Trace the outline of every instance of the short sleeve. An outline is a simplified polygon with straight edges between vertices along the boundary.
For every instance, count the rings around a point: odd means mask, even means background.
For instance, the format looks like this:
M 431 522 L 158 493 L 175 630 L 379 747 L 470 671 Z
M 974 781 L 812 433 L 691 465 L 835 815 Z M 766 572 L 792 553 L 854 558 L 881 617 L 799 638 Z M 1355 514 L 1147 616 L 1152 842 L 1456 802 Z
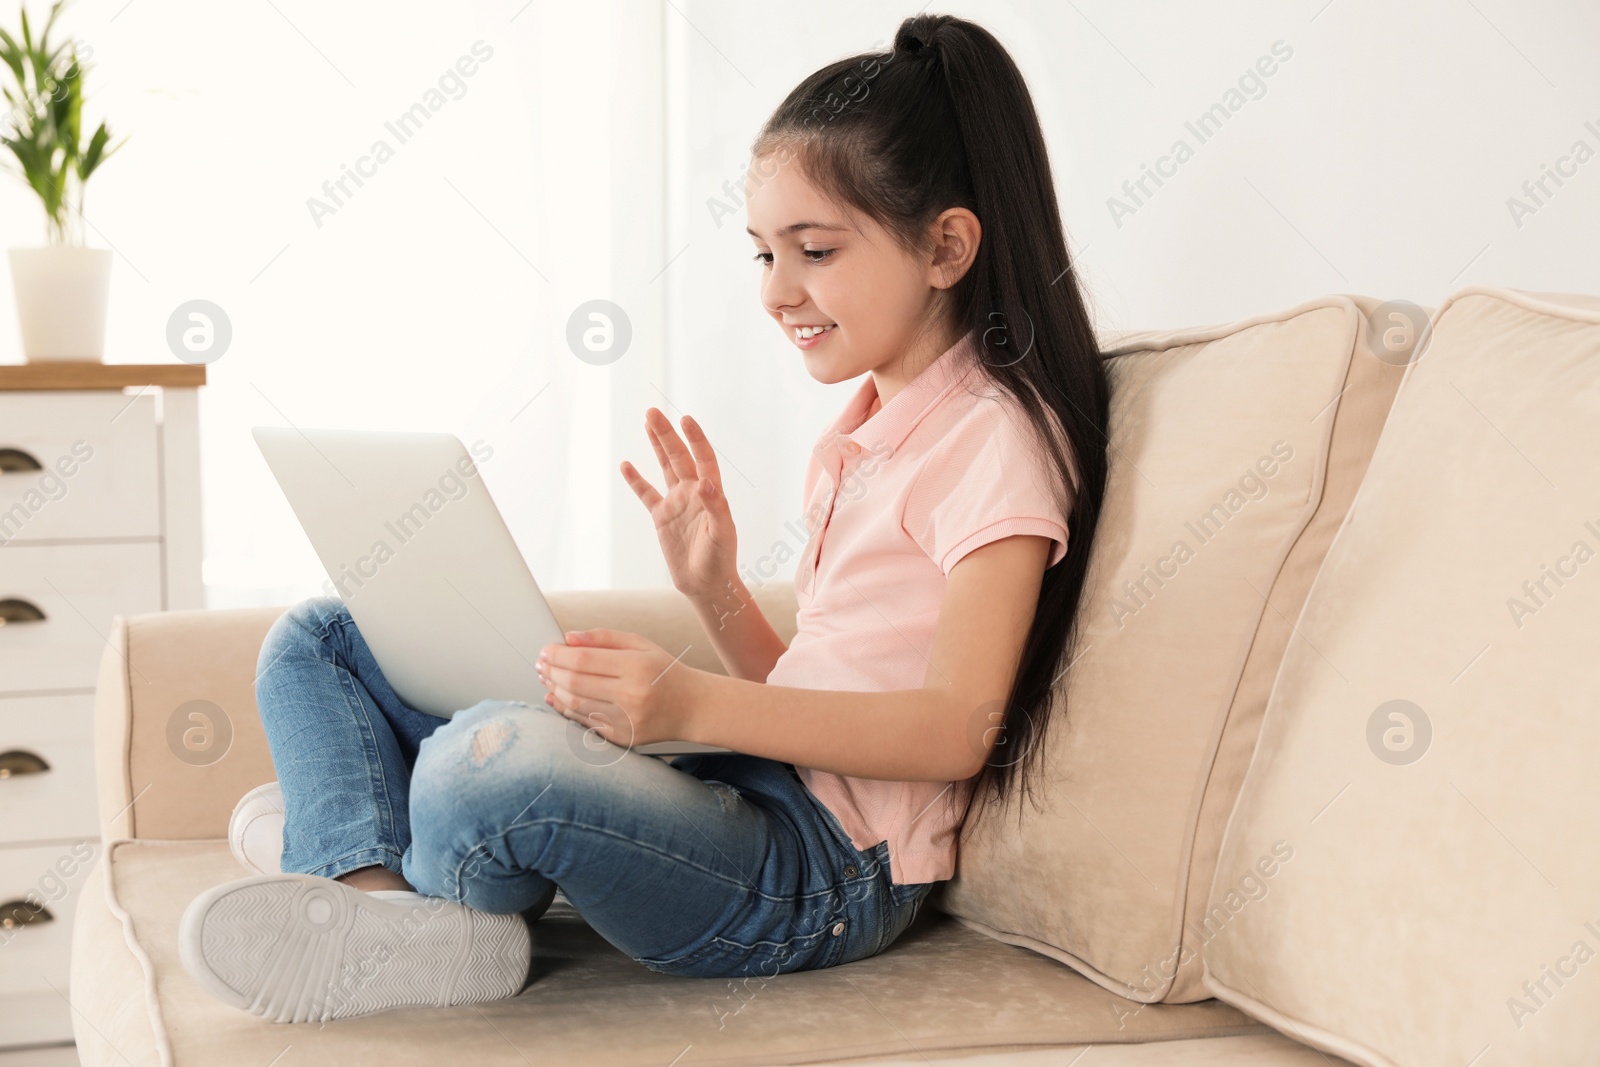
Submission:
M 1015 534 L 1036 534 L 1052 539 L 1047 569 L 1065 556 L 1068 536 L 1068 518 L 1061 510 L 1055 495 L 1064 478 L 1040 455 L 1025 415 L 1006 403 L 991 399 L 979 402 L 941 437 L 925 458 L 906 500 L 901 526 L 946 576 L 963 556 L 986 544 Z

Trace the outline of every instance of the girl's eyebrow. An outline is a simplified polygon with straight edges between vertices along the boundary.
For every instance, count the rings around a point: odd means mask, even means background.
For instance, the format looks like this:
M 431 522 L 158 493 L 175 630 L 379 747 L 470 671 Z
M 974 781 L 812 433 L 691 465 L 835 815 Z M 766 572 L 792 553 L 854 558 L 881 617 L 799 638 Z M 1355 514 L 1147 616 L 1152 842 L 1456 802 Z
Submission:
M 831 225 L 818 222 L 801 221 L 782 228 L 776 232 L 775 237 L 782 237 L 795 232 L 811 229 L 830 231 L 845 231 L 847 227 L 836 225 Z M 756 238 L 761 236 L 747 226 L 747 233 Z

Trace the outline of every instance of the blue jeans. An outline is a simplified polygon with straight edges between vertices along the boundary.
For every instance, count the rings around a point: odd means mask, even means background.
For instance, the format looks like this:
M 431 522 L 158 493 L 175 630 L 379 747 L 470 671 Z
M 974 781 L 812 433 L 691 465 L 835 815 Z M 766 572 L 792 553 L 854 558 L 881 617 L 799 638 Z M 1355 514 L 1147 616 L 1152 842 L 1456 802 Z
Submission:
M 282 871 L 332 877 L 376 865 L 403 875 L 419 892 L 499 914 L 535 908 L 555 884 L 584 920 L 612 945 L 653 971 L 691 976 L 747 977 L 827 967 L 871 957 L 887 948 L 912 922 L 934 883 L 893 884 L 886 842 L 857 850 L 833 814 L 811 794 L 790 764 L 744 754 L 694 753 L 667 760 L 614 745 L 544 705 L 486 699 L 446 720 L 406 706 L 390 687 L 342 601 L 318 596 L 291 607 L 271 628 L 260 652 L 255 693 L 286 804 Z

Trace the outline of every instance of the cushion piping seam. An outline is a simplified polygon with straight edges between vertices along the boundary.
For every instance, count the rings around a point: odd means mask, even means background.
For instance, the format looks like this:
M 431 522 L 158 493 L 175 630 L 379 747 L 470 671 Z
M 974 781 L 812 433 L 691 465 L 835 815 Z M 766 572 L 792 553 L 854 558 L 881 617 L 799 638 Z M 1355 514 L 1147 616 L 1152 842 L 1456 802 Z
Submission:
M 1216 997 L 1294 1039 L 1368 1067 L 1400 1067 L 1400 1065 L 1366 1046 L 1304 1022 L 1225 985 L 1208 971 L 1203 977 L 1203 983 Z
M 132 628 L 127 618 L 119 616 L 121 630 L 118 653 L 122 660 L 122 667 L 119 672 L 122 712 L 122 745 L 121 776 L 124 789 L 123 794 L 127 799 L 127 831 L 130 838 L 137 838 L 137 821 L 136 802 L 132 788 L 132 769 L 134 725 L 135 719 L 131 676 L 133 669 L 131 660 L 132 646 Z M 110 825 L 102 830 L 111 830 Z
M 134 931 L 131 915 L 121 904 L 117 895 L 113 871 L 114 852 L 121 844 L 136 843 L 128 839 L 117 839 L 107 844 L 104 853 L 104 882 L 107 907 L 122 926 L 125 940 L 144 977 L 146 1010 L 160 1062 L 165 1067 L 173 1064 L 172 1049 L 161 1010 L 156 985 L 154 965 L 140 943 Z
M 1194 851 L 1206 800 L 1216 773 L 1216 761 L 1230 721 L 1237 707 L 1239 692 L 1251 654 L 1260 638 L 1261 629 L 1272 601 L 1272 595 L 1282 583 L 1284 569 L 1317 520 L 1327 503 L 1328 477 L 1334 458 L 1337 441 L 1338 415 L 1344 409 L 1343 398 L 1358 371 L 1356 362 L 1364 315 L 1359 306 L 1347 297 L 1340 297 L 1347 305 L 1349 317 L 1349 346 L 1344 358 L 1344 373 L 1340 381 L 1345 386 L 1334 399 L 1334 407 L 1327 430 L 1320 443 L 1320 463 L 1316 471 L 1315 502 L 1310 501 L 1293 536 L 1289 538 L 1276 563 L 1273 580 L 1267 588 L 1255 626 L 1235 681 L 1233 692 L 1212 743 L 1209 758 L 1192 813 L 1181 867 L 1182 883 L 1177 914 L 1177 960 L 1172 974 L 1166 981 L 1161 993 L 1163 999 L 1177 986 L 1178 976 L 1185 962 L 1183 948 L 1189 937 L 1188 914 L 1188 900 L 1198 887 L 1202 895 L 1202 909 L 1210 903 L 1221 875 L 1220 862 L 1214 864 L 1209 884 L 1199 887 L 1193 885 Z M 1324 547 L 1323 560 L 1318 563 L 1295 614 L 1297 619 L 1310 601 L 1312 588 L 1334 540 L 1354 507 L 1354 492 L 1340 521 Z M 1266 699 L 1269 704 L 1292 637 L 1286 642 L 1266 691 Z M 1223 834 L 1218 837 L 1216 859 L 1220 861 L 1222 843 L 1240 798 L 1237 793 L 1223 822 Z M 1204 951 L 1206 942 L 1202 941 L 1190 959 L 1198 958 L 1201 976 L 1207 972 Z M 1259 745 L 1259 730 L 1265 726 L 1265 705 L 1256 741 Z M 1377 443 L 1374 436 L 1372 448 L 1368 450 L 1368 463 Z M 1385 410 L 1383 424 L 1387 424 L 1389 411 Z M 1256 746 L 1252 745 L 1252 760 Z

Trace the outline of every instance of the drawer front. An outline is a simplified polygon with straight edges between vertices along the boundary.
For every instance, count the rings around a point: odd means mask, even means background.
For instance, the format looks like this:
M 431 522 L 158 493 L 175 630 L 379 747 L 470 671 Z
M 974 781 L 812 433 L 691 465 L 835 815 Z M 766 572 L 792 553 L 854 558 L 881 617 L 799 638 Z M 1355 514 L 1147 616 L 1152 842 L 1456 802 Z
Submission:
M 25 391 L 0 394 L 0 545 L 39 539 L 157 537 L 161 536 L 156 408 L 153 394 L 129 395 L 114 391 L 55 392 Z
M 42 846 L 0 849 L 0 975 L 0 997 L 50 991 L 51 985 L 66 993 L 72 919 L 78 894 L 89 877 L 101 877 L 97 863 L 101 850 L 98 840 L 90 838 Z
M 113 615 L 129 615 L 162 610 L 160 543 L 77 545 L 26 545 L 15 542 L 0 549 L 0 603 L 12 618 L 37 611 L 44 617 L 36 621 L 9 621 L 0 627 L 0 694 L 24 690 L 93 687 Z
M 33 1046 L 63 1044 L 73 1041 L 71 1010 L 66 997 L 52 989 L 45 992 L 11 996 L 0 996 L 0 1050 L 18 1046 Z M 0 1062 L 9 1066 L 15 1061 L 17 1067 L 65 1067 L 81 1063 L 73 1048 L 67 1046 L 64 1051 L 71 1058 L 59 1060 L 41 1058 L 56 1050 L 29 1049 L 0 1057 Z
M 96 836 L 98 832 L 92 739 L 93 694 L 0 698 L 0 818 L 0 846 L 32 841 Z

